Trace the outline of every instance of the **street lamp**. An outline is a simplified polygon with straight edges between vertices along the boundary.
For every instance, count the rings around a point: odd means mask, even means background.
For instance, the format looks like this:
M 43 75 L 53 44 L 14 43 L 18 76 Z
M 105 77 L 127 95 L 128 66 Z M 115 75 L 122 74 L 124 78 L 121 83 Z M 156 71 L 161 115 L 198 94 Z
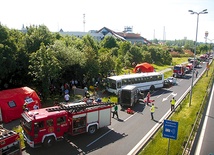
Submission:
M 198 29 L 199 15 L 202 14 L 207 14 L 207 12 L 208 14 L 207 9 L 202 10 L 204 11 L 198 12 L 197 12 L 190 10 L 188 11 L 192 14 L 196 14 L 197 15 L 197 19 L 196 34 L 195 44 L 194 53 L 194 59 L 193 66 L 192 77 L 191 88 L 190 95 L 190 99 L 189 106 L 191 106 L 192 94 L 193 87 L 194 75 L 195 63 L 197 62 L 195 61 L 196 55 L 196 45 L 197 41 Z

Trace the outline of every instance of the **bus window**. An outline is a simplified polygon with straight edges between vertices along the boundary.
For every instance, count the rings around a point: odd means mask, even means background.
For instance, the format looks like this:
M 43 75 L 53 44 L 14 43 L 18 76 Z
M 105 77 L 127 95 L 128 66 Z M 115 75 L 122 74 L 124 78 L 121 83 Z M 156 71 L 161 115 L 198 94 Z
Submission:
M 135 78 L 132 78 L 131 81 L 132 84 L 135 84 L 136 83 Z
M 118 82 L 117 84 L 117 88 L 121 88 L 121 82 Z
M 132 83 L 131 79 L 126 80 L 129 82 L 127 83 L 128 85 L 131 84 L 132 84 Z
M 126 79 L 123 79 L 122 82 L 122 86 L 127 85 L 128 84 Z
M 116 89 L 116 83 L 111 83 L 111 84 L 110 88 L 115 89 Z

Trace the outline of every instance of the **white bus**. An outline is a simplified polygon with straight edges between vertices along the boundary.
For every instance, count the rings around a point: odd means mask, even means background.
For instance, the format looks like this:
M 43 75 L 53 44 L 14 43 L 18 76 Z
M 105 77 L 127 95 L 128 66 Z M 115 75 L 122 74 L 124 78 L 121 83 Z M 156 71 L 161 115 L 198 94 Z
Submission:
M 148 73 L 139 73 L 124 75 L 115 76 L 107 77 L 107 88 L 106 88 L 108 92 L 113 93 L 117 95 L 119 90 L 120 91 L 123 88 L 128 85 L 133 85 L 137 87 L 140 91 L 146 91 L 148 90 L 153 91 L 156 89 L 161 88 L 163 87 L 164 79 L 164 74 L 159 72 L 150 72 Z

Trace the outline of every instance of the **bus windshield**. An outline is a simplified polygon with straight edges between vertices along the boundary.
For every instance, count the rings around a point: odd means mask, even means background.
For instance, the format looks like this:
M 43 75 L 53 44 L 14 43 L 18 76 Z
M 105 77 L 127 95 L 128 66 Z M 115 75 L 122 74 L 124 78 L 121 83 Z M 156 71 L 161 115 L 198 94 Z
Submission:
M 108 87 L 109 88 L 114 89 L 118 88 L 116 86 L 116 81 L 111 79 L 108 79 L 108 85 L 107 83 Z

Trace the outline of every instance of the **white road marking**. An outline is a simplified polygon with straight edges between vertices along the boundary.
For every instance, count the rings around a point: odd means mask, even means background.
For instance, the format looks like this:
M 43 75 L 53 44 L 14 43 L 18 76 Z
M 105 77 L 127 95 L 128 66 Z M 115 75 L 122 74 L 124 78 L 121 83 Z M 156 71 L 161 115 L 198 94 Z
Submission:
M 137 113 L 135 111 L 135 113 L 131 115 L 122 122 L 124 122 L 131 118 L 132 117 Z
M 113 128 L 101 136 L 96 139 L 86 146 L 87 147 L 88 147 L 93 144 L 100 139 L 109 133 L 114 130 Z

